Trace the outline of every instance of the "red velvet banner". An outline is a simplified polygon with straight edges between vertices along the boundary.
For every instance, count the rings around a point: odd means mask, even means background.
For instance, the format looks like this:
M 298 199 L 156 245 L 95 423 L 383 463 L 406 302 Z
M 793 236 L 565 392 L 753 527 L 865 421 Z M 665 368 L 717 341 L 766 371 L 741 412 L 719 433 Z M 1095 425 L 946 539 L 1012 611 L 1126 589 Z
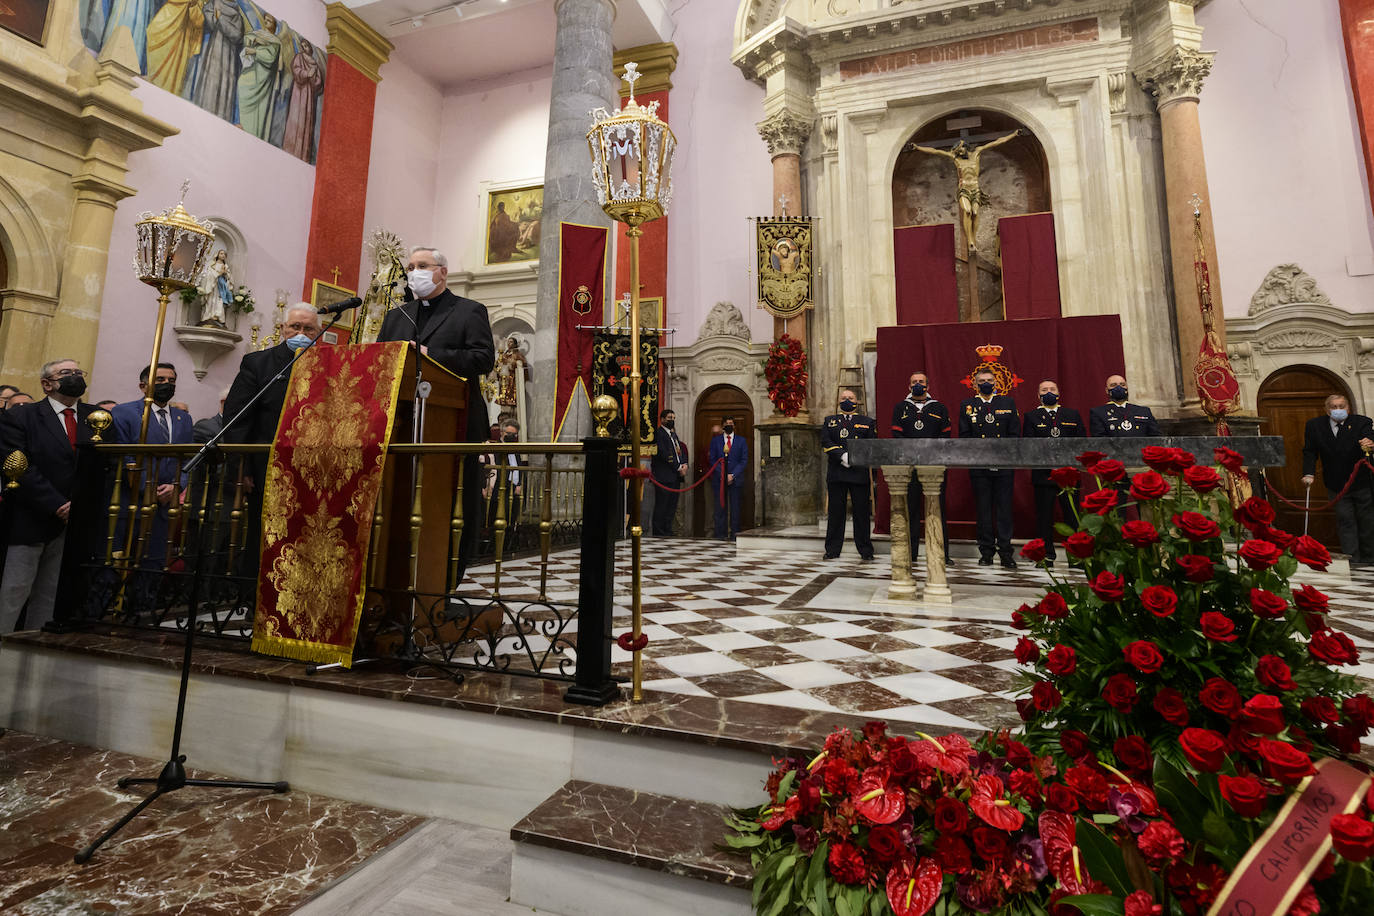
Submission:
M 912 325 L 959 321 L 954 224 L 903 227 L 894 230 L 894 260 L 896 295 L 896 320 L 898 325 Z
M 998 359 L 1024 381 L 1010 392 L 1022 414 L 1038 405 L 1037 389 L 1039 381 L 1048 377 L 1058 382 L 1063 405 L 1079 410 L 1086 422 L 1088 409 L 1105 401 L 1104 382 L 1109 375 L 1123 371 L 1124 357 L 1119 316 L 1082 317 L 878 328 L 875 378 L 880 437 L 891 437 L 889 420 L 893 406 L 906 396 L 909 374 L 922 369 L 931 381 L 931 395 L 947 405 L 954 416 L 959 403 L 973 393 L 966 381 L 971 370 L 981 361 L 974 348 L 984 344 L 998 344 L 1005 348 Z M 947 508 L 950 537 L 973 538 L 975 511 L 966 471 L 954 468 L 949 472 Z M 1014 507 L 1017 537 L 1033 537 L 1034 505 L 1028 471 L 1017 471 Z M 874 521 L 879 531 L 887 531 L 889 507 L 885 486 L 880 485 Z
M 1002 265 L 1002 282 L 1006 318 L 1010 320 L 1059 317 L 1061 310 L 1053 213 L 1033 213 L 999 219 L 998 228 Z
M 589 403 L 593 360 L 593 332 L 590 328 L 604 324 L 604 292 L 607 228 L 562 222 L 559 229 L 560 254 L 559 275 L 558 342 L 556 364 L 556 397 L 553 415 L 552 442 L 557 440 L 572 399 L 580 387 L 582 395 Z

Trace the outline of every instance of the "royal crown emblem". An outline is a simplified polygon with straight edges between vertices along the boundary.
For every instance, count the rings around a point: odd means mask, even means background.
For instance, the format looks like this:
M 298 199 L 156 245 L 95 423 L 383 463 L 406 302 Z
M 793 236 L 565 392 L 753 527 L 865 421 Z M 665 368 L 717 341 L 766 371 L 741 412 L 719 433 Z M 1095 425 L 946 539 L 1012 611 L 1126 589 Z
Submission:
M 1007 395 L 1025 381 L 999 360 L 1005 347 L 995 344 L 985 344 L 974 348 L 981 361 L 961 380 L 963 385 L 971 390 L 974 389 L 973 376 L 982 371 L 990 371 L 994 376 L 996 384 L 995 394 Z
M 592 299 L 589 287 L 584 284 L 578 286 L 572 298 L 573 301 L 572 308 L 574 312 L 580 315 L 586 315 L 591 311 Z

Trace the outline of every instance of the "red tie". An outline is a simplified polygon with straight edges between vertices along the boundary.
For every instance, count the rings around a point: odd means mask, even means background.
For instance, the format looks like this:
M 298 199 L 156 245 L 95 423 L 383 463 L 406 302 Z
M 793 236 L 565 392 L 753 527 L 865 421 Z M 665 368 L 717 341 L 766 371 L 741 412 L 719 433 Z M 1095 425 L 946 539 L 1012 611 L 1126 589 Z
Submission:
M 66 408 L 62 412 L 68 437 L 73 448 L 77 445 L 77 429 L 75 417 L 75 410 L 72 408 Z

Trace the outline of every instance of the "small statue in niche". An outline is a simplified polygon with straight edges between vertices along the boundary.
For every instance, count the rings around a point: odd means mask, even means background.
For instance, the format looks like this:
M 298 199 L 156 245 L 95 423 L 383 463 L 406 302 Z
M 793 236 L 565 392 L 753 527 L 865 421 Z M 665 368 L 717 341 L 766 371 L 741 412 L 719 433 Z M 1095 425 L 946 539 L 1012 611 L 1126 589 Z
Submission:
M 233 299 L 231 277 L 225 249 L 219 249 L 212 260 L 205 268 L 198 288 L 202 296 L 201 319 L 198 326 L 228 329 L 225 320 L 226 312 Z
M 524 383 L 528 381 L 528 362 L 519 347 L 519 342 L 513 335 L 506 339 L 506 348 L 500 352 L 496 361 L 495 372 L 497 379 L 497 391 L 495 403 L 507 407 L 518 407 Z

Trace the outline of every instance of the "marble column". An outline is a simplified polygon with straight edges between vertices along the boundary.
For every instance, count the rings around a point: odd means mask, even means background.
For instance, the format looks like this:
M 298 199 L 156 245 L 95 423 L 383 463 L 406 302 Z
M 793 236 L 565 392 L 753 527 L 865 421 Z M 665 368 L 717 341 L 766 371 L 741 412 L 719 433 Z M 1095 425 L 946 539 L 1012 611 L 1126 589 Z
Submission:
M 760 134 L 768 145 L 773 169 L 772 212 L 774 216 L 803 216 L 801 169 L 801 153 L 812 128 L 812 120 L 798 115 L 785 108 L 756 124 Z M 774 340 L 786 333 L 799 341 L 807 349 L 807 329 L 806 312 L 789 319 L 774 318 Z
M 613 0 L 556 0 L 556 34 L 548 134 L 546 150 L 535 333 L 531 351 L 534 378 L 531 404 L 532 439 L 551 435 L 558 327 L 559 223 L 566 222 L 609 227 L 612 222 L 598 205 L 586 135 L 591 125 L 589 112 L 597 108 L 615 109 L 618 101 L 617 80 L 613 71 L 612 26 L 615 10 Z M 594 434 L 588 406 L 575 398 L 561 436 L 573 440 Z M 605 293 L 613 293 L 609 282 Z
M 1362 152 L 1366 167 L 1366 175 L 1374 176 L 1374 0 L 1339 0 L 1347 67 L 1360 131 Z M 1374 196 L 1374 182 L 1370 182 L 1370 192 Z
M 944 484 L 946 468 L 938 466 L 916 466 L 915 472 L 922 487 L 925 503 L 926 581 L 921 600 L 926 604 L 952 604 L 952 598 L 946 575 L 943 519 L 940 502 L 941 491 Z
M 909 601 L 915 598 L 917 590 L 911 571 L 909 507 L 907 501 L 907 490 L 913 471 L 910 465 L 883 465 L 882 470 L 888 485 L 890 495 L 891 579 L 887 594 L 888 600 Z
M 1205 332 L 1198 299 L 1194 265 L 1195 246 L 1192 196 L 1201 198 L 1201 217 L 1204 246 L 1210 273 L 1215 330 L 1220 341 L 1225 344 L 1224 308 L 1221 299 L 1220 266 L 1217 258 L 1198 109 L 1199 92 L 1212 66 L 1213 54 L 1176 45 L 1137 72 L 1137 78 L 1155 98 L 1159 114 L 1174 295 L 1174 311 L 1178 335 L 1179 357 L 1183 383 L 1183 415 L 1201 414 L 1200 403 L 1191 377 Z

